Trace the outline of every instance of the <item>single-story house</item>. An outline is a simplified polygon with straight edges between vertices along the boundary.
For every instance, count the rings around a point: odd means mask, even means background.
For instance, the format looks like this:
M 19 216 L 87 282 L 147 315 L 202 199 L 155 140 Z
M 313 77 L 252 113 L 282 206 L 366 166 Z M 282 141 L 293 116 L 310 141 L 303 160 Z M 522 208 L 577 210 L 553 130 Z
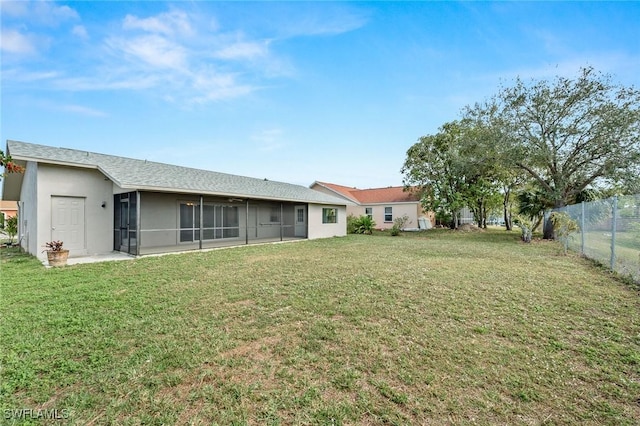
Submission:
M 18 200 L 18 240 L 26 251 L 42 259 L 45 242 L 62 239 L 70 257 L 110 253 L 114 250 L 138 255 L 246 244 L 258 242 L 321 238 L 346 235 L 346 200 L 316 191 L 304 186 L 221 173 L 79 150 L 54 147 L 8 140 L 6 152 L 18 164 L 26 168 L 23 174 L 7 174 L 3 180 L 3 198 Z
M 0 222 L 3 223 L 8 219 L 17 215 L 18 209 L 17 201 L 0 200 L 0 214 L 3 218 Z
M 435 225 L 435 218 L 432 212 L 427 212 L 422 208 L 418 194 L 401 186 L 392 186 L 383 188 L 361 189 L 330 183 L 316 181 L 310 187 L 315 190 L 331 195 L 338 196 L 351 203 L 347 205 L 347 215 L 353 215 L 357 217 L 364 215 L 370 216 L 376 224 L 376 229 L 388 229 L 392 227 L 396 218 L 400 218 L 406 215 L 409 219 L 404 228 L 421 229 L 429 229 Z

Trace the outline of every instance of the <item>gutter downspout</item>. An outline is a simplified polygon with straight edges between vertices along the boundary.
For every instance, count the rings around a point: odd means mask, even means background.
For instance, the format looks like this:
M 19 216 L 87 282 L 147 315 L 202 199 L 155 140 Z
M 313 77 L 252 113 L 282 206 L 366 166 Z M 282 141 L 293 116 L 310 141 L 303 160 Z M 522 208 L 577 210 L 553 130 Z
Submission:
M 200 195 L 199 208 L 199 238 L 199 250 L 202 250 L 203 246 L 202 244 L 203 238 L 203 195 Z
M 141 231 L 141 196 L 140 191 L 136 190 L 136 229 L 136 256 L 140 256 L 141 236 L 142 232 Z

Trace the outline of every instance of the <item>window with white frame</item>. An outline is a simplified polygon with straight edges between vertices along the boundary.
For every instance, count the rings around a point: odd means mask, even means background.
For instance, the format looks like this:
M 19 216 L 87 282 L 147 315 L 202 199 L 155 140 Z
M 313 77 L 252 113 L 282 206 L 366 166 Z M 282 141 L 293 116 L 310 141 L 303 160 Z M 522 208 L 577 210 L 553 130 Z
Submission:
M 373 208 L 371 207 L 366 207 L 365 210 L 365 215 L 369 217 L 371 220 L 373 217 Z
M 322 223 L 327 224 L 337 223 L 337 208 L 323 208 L 322 211 Z
M 384 221 L 387 222 L 392 222 L 393 220 L 392 207 L 390 206 L 386 206 L 384 212 Z

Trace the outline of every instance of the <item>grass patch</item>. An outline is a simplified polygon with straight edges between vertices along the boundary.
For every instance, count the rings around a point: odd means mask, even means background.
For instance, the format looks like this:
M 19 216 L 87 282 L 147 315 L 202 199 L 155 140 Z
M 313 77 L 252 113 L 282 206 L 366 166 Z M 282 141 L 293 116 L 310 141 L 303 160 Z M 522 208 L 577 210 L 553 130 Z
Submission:
M 630 278 L 640 284 L 640 237 L 637 232 L 617 232 L 616 237 L 616 259 L 614 268 L 621 276 Z M 603 264 L 603 265 L 610 268 L 611 260 L 611 242 L 612 236 L 610 232 L 594 231 L 585 233 L 585 256 Z M 581 247 L 582 235 L 575 233 L 570 236 L 569 247 L 576 252 L 581 252 Z
M 562 256 L 560 245 L 545 242 L 519 243 L 519 233 L 496 231 L 469 233 L 435 230 L 424 233 L 406 233 L 396 237 L 380 234 L 259 246 L 46 269 L 36 260 L 9 250 L 2 250 L 0 393 L 2 409 L 63 410 L 68 424 L 464 424 L 638 424 L 640 418 L 640 301 L 637 292 L 575 255 Z M 8 424 L 39 423 L 15 415 Z

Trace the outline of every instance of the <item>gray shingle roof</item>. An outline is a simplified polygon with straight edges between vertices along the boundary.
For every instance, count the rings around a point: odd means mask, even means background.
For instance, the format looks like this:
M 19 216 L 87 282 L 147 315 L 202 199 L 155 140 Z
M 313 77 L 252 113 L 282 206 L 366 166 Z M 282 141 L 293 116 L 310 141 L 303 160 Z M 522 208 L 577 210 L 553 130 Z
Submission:
M 83 167 L 97 168 L 120 187 L 124 189 L 192 193 L 221 196 L 323 204 L 346 205 L 344 200 L 311 189 L 304 186 L 222 173 L 148 161 L 71 149 L 60 148 L 9 140 L 7 144 L 7 152 L 16 160 L 33 161 Z

